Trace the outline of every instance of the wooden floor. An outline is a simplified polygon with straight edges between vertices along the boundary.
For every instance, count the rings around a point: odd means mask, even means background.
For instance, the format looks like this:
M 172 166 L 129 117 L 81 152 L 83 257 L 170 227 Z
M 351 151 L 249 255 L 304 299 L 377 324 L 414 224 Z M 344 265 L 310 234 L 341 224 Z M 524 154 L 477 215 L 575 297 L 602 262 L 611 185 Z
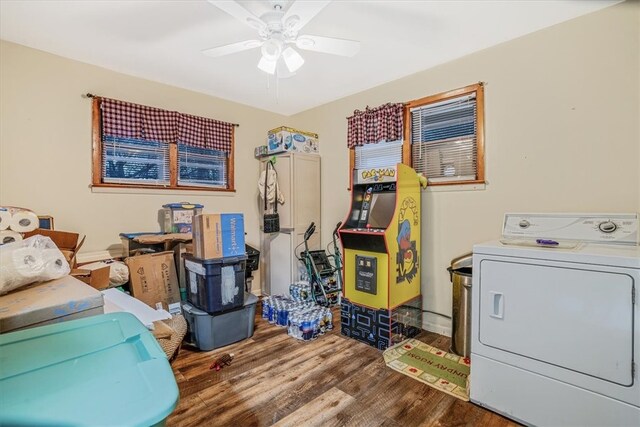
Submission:
M 200 352 L 184 347 L 172 366 L 181 392 L 177 408 L 167 421 L 169 426 L 193 426 L 200 425 L 223 426 L 418 426 L 516 426 L 511 421 L 475 405 L 457 399 L 386 367 L 381 352 L 367 345 L 340 335 L 338 316 L 334 316 L 334 330 L 312 342 L 302 342 L 289 337 L 284 329 L 270 324 L 257 316 L 253 338 L 210 352 Z M 447 350 L 450 338 L 423 331 L 417 338 L 430 345 Z M 208 369 L 215 357 L 225 353 L 234 353 L 235 357 L 231 365 L 218 372 Z

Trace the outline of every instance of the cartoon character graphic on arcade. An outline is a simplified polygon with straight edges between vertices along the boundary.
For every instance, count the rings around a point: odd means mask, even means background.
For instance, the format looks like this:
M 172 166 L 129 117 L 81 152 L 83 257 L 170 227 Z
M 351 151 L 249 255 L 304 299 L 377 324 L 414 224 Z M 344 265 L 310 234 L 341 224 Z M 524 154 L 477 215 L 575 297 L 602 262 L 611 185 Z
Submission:
M 408 218 L 400 221 L 397 239 L 398 244 L 397 265 L 397 270 L 398 274 L 397 281 L 399 283 L 403 282 L 405 279 L 410 283 L 416 275 L 418 267 L 418 259 L 417 255 L 416 242 L 411 240 L 411 224 Z

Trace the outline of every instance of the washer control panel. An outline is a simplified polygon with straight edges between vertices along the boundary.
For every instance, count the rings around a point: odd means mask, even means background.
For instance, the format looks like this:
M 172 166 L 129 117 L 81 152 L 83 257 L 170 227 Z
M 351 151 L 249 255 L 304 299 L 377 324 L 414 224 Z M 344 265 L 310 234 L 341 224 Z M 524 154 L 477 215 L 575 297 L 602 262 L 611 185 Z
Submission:
M 503 234 L 503 239 L 548 239 L 558 241 L 578 241 L 588 243 L 599 243 L 633 245 L 639 245 L 639 217 L 637 213 L 629 214 L 542 214 L 508 213 L 504 217 Z

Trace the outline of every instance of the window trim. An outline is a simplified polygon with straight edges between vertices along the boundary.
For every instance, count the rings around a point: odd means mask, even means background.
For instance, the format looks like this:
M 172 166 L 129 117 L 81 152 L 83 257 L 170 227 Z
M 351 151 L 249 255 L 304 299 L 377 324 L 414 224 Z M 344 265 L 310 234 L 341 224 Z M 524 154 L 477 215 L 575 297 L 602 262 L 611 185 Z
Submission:
M 476 160 L 476 179 L 472 180 L 441 182 L 434 182 L 427 185 L 432 186 L 462 185 L 475 184 L 485 184 L 485 158 L 484 135 L 484 83 L 480 82 L 479 83 L 433 95 L 410 101 L 405 104 L 404 113 L 404 124 L 403 163 L 413 166 L 411 155 L 411 109 L 446 100 L 474 93 L 476 94 L 476 147 L 477 151 Z
M 215 192 L 235 192 L 234 169 L 235 159 L 234 155 L 235 151 L 235 128 L 232 133 L 231 150 L 229 153 L 227 161 L 227 188 L 219 188 L 203 186 L 178 186 L 178 153 L 177 144 L 173 143 L 169 144 L 169 161 L 170 183 L 168 186 L 162 185 L 126 184 L 108 183 L 103 182 L 102 171 L 102 153 L 103 149 L 100 107 L 101 99 L 95 96 L 92 100 L 92 182 L 91 187 L 116 188 L 145 189 L 184 190 Z

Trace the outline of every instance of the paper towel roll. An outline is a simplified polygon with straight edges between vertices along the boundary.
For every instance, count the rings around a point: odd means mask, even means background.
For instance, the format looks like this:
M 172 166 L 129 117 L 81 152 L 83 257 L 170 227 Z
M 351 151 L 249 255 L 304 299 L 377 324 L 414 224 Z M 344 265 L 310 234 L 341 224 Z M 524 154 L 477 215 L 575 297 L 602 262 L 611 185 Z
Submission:
M 0 210 L 0 232 L 9 228 L 11 224 L 12 216 L 9 210 Z
M 50 280 L 62 277 L 70 272 L 70 268 L 69 265 L 61 251 L 57 249 L 44 249 L 42 252 L 42 257 L 44 264 L 44 271 L 42 279 L 45 280 Z
M 27 232 L 35 230 L 39 225 L 39 220 L 36 214 L 30 211 L 20 211 L 13 214 L 10 229 L 14 231 L 23 232 Z
M 0 264 L 2 267 L 0 277 L 0 295 L 8 292 L 21 286 L 37 281 L 39 276 L 43 273 L 45 264 L 42 255 L 42 251 L 31 247 L 23 247 L 15 249 L 6 249 L 0 251 Z
M 21 241 L 23 240 L 23 236 L 19 233 L 11 230 L 2 230 L 4 231 L 0 231 L 0 245 L 8 244 L 11 243 Z

